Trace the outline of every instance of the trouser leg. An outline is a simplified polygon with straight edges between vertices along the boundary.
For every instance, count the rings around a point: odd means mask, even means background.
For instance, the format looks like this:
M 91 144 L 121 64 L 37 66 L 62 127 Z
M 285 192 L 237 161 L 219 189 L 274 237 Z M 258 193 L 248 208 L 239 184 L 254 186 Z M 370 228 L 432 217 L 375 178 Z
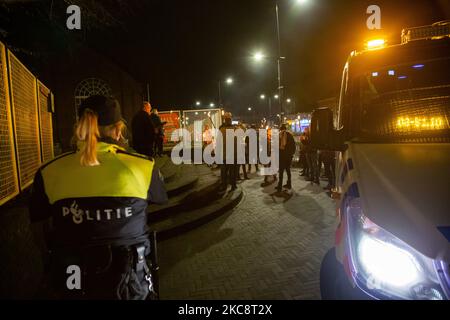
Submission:
M 230 183 L 232 187 L 232 188 L 236 188 L 236 175 L 239 169 L 239 166 L 234 164 L 230 165 L 229 166 L 229 171 Z
M 246 164 L 243 164 L 242 167 L 243 167 L 244 179 L 248 179 L 246 167 Z
M 162 155 L 163 153 L 163 148 L 164 136 L 160 136 L 159 138 L 158 136 L 158 155 Z
M 291 177 L 291 169 L 289 164 L 286 168 L 287 178 L 288 178 L 287 180 L 287 184 L 288 188 L 291 188 L 292 184 Z
M 319 183 L 319 174 L 318 161 L 317 152 L 312 152 L 311 154 L 310 152 L 311 165 L 311 169 L 312 173 L 311 176 L 313 181 L 317 183 Z
M 306 176 L 310 179 L 312 180 L 313 178 L 312 161 L 312 158 L 309 152 L 308 154 L 307 152 L 306 157 L 306 161 L 308 169 L 307 174 Z
M 221 172 L 221 179 L 222 187 L 226 188 L 228 184 L 227 179 L 228 176 L 227 171 L 227 166 L 226 164 L 222 164 L 220 168 Z
M 283 178 L 284 172 L 286 168 L 284 159 L 280 159 L 279 177 L 279 179 L 277 188 L 280 192 L 281 191 L 283 184 Z

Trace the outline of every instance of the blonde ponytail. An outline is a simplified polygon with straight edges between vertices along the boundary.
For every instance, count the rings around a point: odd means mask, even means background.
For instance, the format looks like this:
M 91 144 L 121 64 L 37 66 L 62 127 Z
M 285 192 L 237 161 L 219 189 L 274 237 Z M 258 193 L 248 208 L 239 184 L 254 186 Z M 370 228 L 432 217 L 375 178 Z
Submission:
M 78 140 L 85 142 L 81 151 L 81 158 L 80 162 L 82 166 L 96 166 L 100 164 L 97 158 L 97 151 L 96 149 L 99 136 L 100 136 L 98 122 L 98 117 L 96 113 L 90 109 L 85 109 L 79 120 L 77 124 L 76 131 L 76 136 Z

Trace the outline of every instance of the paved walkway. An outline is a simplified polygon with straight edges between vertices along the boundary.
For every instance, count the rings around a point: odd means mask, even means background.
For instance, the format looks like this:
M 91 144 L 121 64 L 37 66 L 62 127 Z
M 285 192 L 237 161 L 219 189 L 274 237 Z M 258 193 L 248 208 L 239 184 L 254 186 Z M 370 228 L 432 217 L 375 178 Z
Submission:
M 161 299 L 320 299 L 319 282 L 320 263 L 323 256 L 333 243 L 335 224 L 334 203 L 318 186 L 314 186 L 300 178 L 297 170 L 293 170 L 293 196 L 285 202 L 283 198 L 273 198 L 270 194 L 274 192 L 274 185 L 265 188 L 259 187 L 263 179 L 253 174 L 252 179 L 241 184 L 244 190 L 244 197 L 241 203 L 232 211 L 204 226 L 180 236 L 160 243 L 159 250 L 161 273 Z

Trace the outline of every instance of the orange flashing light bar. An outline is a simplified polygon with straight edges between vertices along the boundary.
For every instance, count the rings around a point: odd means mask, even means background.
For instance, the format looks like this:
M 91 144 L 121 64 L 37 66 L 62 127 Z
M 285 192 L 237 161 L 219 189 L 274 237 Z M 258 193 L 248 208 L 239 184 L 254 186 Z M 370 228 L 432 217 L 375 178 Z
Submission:
M 374 39 L 367 42 L 366 46 L 368 50 L 373 50 L 382 48 L 386 46 L 386 41 L 383 39 Z
M 435 130 L 444 129 L 444 122 L 442 117 L 404 117 L 399 117 L 397 121 L 397 128 L 403 131 L 416 130 Z

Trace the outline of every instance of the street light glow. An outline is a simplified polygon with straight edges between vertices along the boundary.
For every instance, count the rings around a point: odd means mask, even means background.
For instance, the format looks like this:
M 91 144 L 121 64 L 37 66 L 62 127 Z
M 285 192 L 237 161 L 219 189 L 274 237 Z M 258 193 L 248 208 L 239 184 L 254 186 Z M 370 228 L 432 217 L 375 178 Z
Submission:
M 307 0 L 297 0 L 297 2 L 296 0 L 297 4 L 302 5 L 307 3 L 309 1 Z
M 264 94 L 261 94 L 260 97 L 260 99 L 264 100 L 266 97 Z
M 250 107 L 249 106 L 248 111 L 251 111 L 253 109 Z
M 287 101 L 287 103 L 291 103 L 291 99 L 289 98 L 285 101 Z
M 230 77 L 226 79 L 226 84 L 230 85 L 233 84 L 234 80 Z
M 279 95 L 275 95 L 274 97 L 275 99 L 279 99 Z
M 253 57 L 256 62 L 260 62 L 265 58 L 264 54 L 260 51 L 259 51 L 255 53 Z
M 200 106 L 201 102 L 199 101 L 197 101 L 196 104 L 198 106 Z
M 210 107 L 214 107 L 216 105 L 214 103 L 210 103 Z

